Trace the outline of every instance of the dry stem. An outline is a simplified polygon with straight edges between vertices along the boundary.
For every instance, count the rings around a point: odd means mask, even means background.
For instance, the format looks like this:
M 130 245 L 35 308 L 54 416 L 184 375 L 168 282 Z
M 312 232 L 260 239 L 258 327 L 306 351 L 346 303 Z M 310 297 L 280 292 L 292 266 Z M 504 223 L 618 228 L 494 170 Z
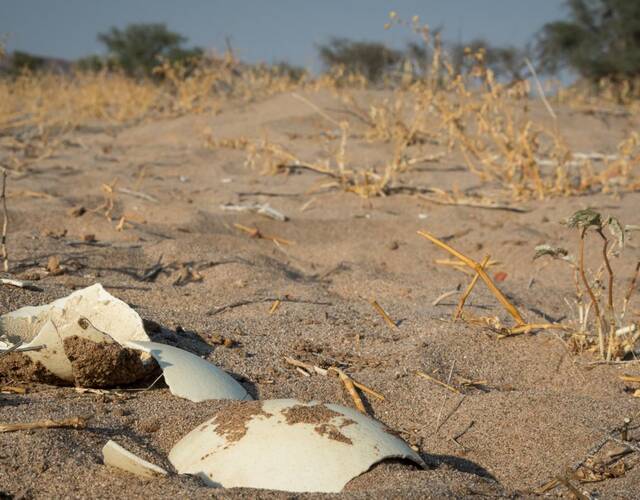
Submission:
M 507 333 L 500 336 L 501 338 L 528 333 L 535 330 L 556 330 L 571 331 L 572 327 L 566 325 L 550 323 L 532 323 L 518 326 L 507 329 Z
M 372 299 L 370 303 L 374 308 L 380 315 L 388 326 L 389 326 L 393 329 L 397 329 L 398 327 L 396 323 L 392 320 L 383 308 L 379 305 L 375 299 Z
M 12 423 L 0 424 L 0 433 L 24 430 L 55 428 L 65 428 L 84 429 L 89 419 L 85 417 L 80 417 L 75 417 L 59 420 L 46 419 L 28 423 Z
M 630 282 L 629 287 L 626 293 L 624 298 L 621 316 L 621 320 L 624 319 L 626 312 L 628 304 L 635 290 L 639 275 L 640 275 L 640 261 L 638 261 L 635 268 L 634 274 Z
M 467 288 L 463 294 L 460 298 L 458 305 L 454 314 L 454 320 L 459 319 L 461 315 L 466 301 L 476 284 L 480 276 L 477 272 L 473 277 Z M 486 255 L 481 264 L 482 268 L 486 268 L 490 260 L 490 255 Z
M 598 233 L 604 241 L 603 246 L 603 258 L 608 274 L 608 292 L 607 313 L 609 325 L 609 334 L 607 352 L 607 360 L 611 360 L 613 352 L 614 345 L 616 338 L 615 332 L 616 328 L 615 314 L 613 300 L 614 275 L 608 256 L 608 240 L 600 228 Z
M 519 326 L 524 326 L 526 323 L 518 311 L 515 307 L 498 288 L 493 282 L 483 268 L 481 264 L 475 261 L 451 247 L 426 231 L 420 230 L 418 234 L 429 240 L 436 245 L 445 250 L 460 260 L 466 265 L 476 272 L 507 311 L 515 320 Z
M 329 370 L 336 372 L 343 383 L 346 389 L 349 393 L 357 409 L 362 413 L 366 415 L 367 413 L 366 409 L 359 395 L 356 390 L 353 380 L 340 369 L 336 367 L 331 367 Z
M 2 255 L 3 261 L 3 266 L 4 272 L 9 272 L 9 265 L 8 254 L 6 245 L 6 241 L 8 225 L 8 217 L 6 201 L 6 185 L 7 173 L 6 169 L 2 168 L 2 187 L 0 197 L 2 201 L 3 216 L 3 220 L 2 233 L 0 243 L 0 251 Z
M 295 242 L 281 238 L 271 235 L 263 234 L 258 228 L 254 228 L 248 227 L 238 223 L 234 223 L 234 227 L 248 234 L 252 237 L 260 239 L 264 239 L 269 240 L 277 244 L 290 245 Z
M 288 357 L 285 357 L 285 362 L 297 368 L 300 368 L 310 373 L 314 373 L 314 372 L 323 376 L 327 376 L 330 369 L 326 369 Z M 385 397 L 381 394 L 365 385 L 360 383 L 353 379 L 354 378 L 349 377 L 355 387 L 368 394 L 384 402 Z
M 588 282 L 585 272 L 584 263 L 584 245 L 586 232 L 586 228 L 583 228 L 580 234 L 579 255 L 579 272 L 584 285 L 590 297 L 593 306 L 597 320 L 600 356 L 604 359 L 605 355 L 604 346 L 604 335 L 602 325 L 602 318 L 598 302 L 592 289 Z
M 417 371 L 416 374 L 421 377 L 425 378 L 443 387 L 452 392 L 459 394 L 462 392 L 453 386 L 447 383 L 445 383 L 421 371 Z
M 277 310 L 281 303 L 281 300 L 278 299 L 274 301 L 269 311 L 269 315 L 270 315 L 274 314 L 276 310 Z

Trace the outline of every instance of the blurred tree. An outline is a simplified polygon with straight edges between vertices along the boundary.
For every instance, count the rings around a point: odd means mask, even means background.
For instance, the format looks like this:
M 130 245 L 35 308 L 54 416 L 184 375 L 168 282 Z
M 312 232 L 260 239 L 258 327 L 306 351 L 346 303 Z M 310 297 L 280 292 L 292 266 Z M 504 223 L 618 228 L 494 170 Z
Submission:
M 451 62 L 454 69 L 458 74 L 469 70 L 473 63 L 472 59 L 468 55 L 484 50 L 484 62 L 486 66 L 491 69 L 498 78 L 505 78 L 511 81 L 515 81 L 523 79 L 526 68 L 525 58 L 530 58 L 530 49 L 526 47 L 524 48 L 519 48 L 512 46 L 499 47 L 493 46 L 484 39 L 475 39 L 467 43 L 451 45 L 450 52 Z
M 538 58 L 542 69 L 553 72 L 563 67 L 570 67 L 586 78 L 595 81 L 607 76 L 614 80 L 625 80 L 640 76 L 640 0 L 566 0 L 570 18 L 566 21 L 558 21 L 546 24 L 538 34 Z
M 165 24 L 130 24 L 123 30 L 114 27 L 107 33 L 98 34 L 98 40 L 104 44 L 109 52 L 108 57 L 128 74 L 132 76 L 151 76 L 155 67 L 159 65 L 161 58 L 173 62 L 187 62 L 202 57 L 203 51 L 199 48 L 183 48 L 186 38 L 179 34 L 168 30 Z M 86 62 L 90 65 L 96 63 L 96 60 Z
M 46 62 L 45 58 L 33 55 L 26 52 L 18 51 L 14 51 L 10 58 L 10 67 L 9 72 L 12 74 L 17 75 L 25 71 L 34 72 L 38 71 L 44 68 Z
M 302 67 L 289 63 L 285 61 L 280 61 L 270 66 L 270 70 L 272 71 L 274 75 L 286 77 L 295 82 L 302 80 L 307 75 L 307 71 Z
M 344 66 L 348 72 L 359 73 L 366 77 L 370 82 L 377 82 L 383 75 L 387 71 L 402 60 L 402 52 L 391 49 L 380 43 L 373 42 L 355 41 L 344 38 L 333 38 L 327 44 L 318 46 L 318 53 L 325 67 L 329 69 L 335 66 Z
M 110 66 L 109 64 L 109 60 L 103 57 L 94 54 L 79 59 L 75 61 L 75 67 L 81 71 L 89 71 L 98 72 Z

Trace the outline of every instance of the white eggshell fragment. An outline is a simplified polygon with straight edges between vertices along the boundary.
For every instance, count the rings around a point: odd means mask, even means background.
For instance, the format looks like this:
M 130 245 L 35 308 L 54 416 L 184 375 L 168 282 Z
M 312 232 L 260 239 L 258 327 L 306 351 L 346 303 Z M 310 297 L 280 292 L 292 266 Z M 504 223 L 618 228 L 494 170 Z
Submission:
M 191 353 L 175 347 L 163 344 L 151 342 L 132 341 L 125 343 L 127 347 L 141 350 L 150 354 L 157 362 L 163 371 L 164 378 L 172 394 L 188 399 L 194 402 L 217 399 L 250 400 L 252 399 L 244 387 L 223 370 Z
M 71 363 L 65 354 L 64 339 L 75 336 L 95 342 L 117 342 L 121 344 L 129 340 L 149 340 L 140 317 L 134 310 L 125 303 L 109 294 L 100 284 L 95 284 L 46 305 L 34 307 L 28 306 L 0 316 L 0 335 L 4 335 L 13 342 L 22 342 L 22 348 L 41 346 L 40 350 L 28 350 L 23 353 L 35 362 L 39 362 L 51 373 L 60 379 L 69 382 L 74 382 Z
M 8 336 L 10 340 L 20 340 L 25 343 L 36 345 L 33 341 L 40 330 L 48 320 L 53 320 L 58 327 L 56 320 L 73 319 L 77 317 L 84 317 L 98 330 L 106 333 L 119 343 L 123 343 L 130 340 L 137 340 L 146 341 L 150 340 L 144 329 L 142 320 L 138 314 L 124 302 L 108 293 L 101 284 L 97 283 L 89 287 L 76 291 L 69 295 L 46 305 L 36 307 L 28 306 L 0 316 L 0 333 Z
M 109 440 L 102 450 L 104 464 L 110 466 L 129 472 L 142 477 L 151 478 L 167 475 L 167 471 L 156 465 L 142 459 L 111 440 Z
M 74 380 L 72 369 L 72 365 L 65 353 L 63 339 L 55 324 L 49 319 L 42 327 L 32 343 L 34 345 L 42 345 L 47 347 L 40 350 L 24 352 L 23 354 L 29 357 L 32 361 L 41 363 L 47 370 L 60 379 L 69 382 L 73 382 Z
M 315 402 L 307 403 L 292 399 L 232 403 L 213 418 L 200 425 L 180 440 L 170 451 L 169 459 L 179 473 L 198 475 L 210 486 L 259 488 L 298 492 L 339 492 L 353 478 L 365 472 L 373 465 L 385 459 L 396 458 L 407 459 L 424 468 L 424 461 L 404 441 L 392 433 L 381 423 L 352 409 L 338 405 Z

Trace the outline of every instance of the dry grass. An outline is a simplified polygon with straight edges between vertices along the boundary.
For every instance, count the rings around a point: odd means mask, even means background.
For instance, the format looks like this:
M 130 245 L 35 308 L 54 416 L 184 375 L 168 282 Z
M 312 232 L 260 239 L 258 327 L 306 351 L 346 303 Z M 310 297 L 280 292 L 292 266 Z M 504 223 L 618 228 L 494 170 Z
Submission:
M 219 138 L 206 134 L 209 147 L 230 147 L 247 151 L 247 163 L 271 174 L 300 169 L 312 170 L 328 178 L 321 188 L 338 188 L 364 197 L 381 196 L 402 190 L 402 174 L 427 161 L 452 161 L 460 154 L 469 170 L 485 183 L 500 187 L 501 197 L 514 201 L 597 192 L 616 192 L 640 189 L 640 137 L 634 131 L 618 145 L 617 155 L 604 155 L 571 151 L 557 123 L 556 115 L 550 106 L 551 125 L 536 122 L 532 116 L 529 81 L 503 83 L 486 67 L 483 52 L 467 53 L 472 68 L 465 74 L 455 74 L 438 36 L 415 18 L 406 23 L 394 15 L 389 25 L 403 25 L 417 34 L 432 57 L 425 68 L 416 68 L 406 60 L 399 75 L 391 74 L 386 80 L 391 87 L 363 105 L 357 91 L 367 86 L 362 76 L 338 68 L 314 80 L 304 77 L 299 82 L 271 68 L 244 66 L 230 55 L 210 58 L 193 69 L 164 63 L 155 70 L 162 80 L 134 80 L 120 73 L 24 74 L 16 78 L 0 78 L 0 134 L 13 136 L 2 141 L 14 153 L 4 166 L 15 170 L 53 154 L 66 132 L 95 123 L 121 126 L 149 119 L 193 113 L 216 113 L 224 100 L 235 99 L 250 101 L 281 92 L 329 90 L 345 108 L 347 119 L 335 119 L 308 99 L 299 97 L 335 128 L 332 160 L 297 157 L 288 146 L 256 138 Z M 553 105 L 564 104 L 589 113 L 632 113 L 639 103 L 630 83 L 618 85 L 603 81 L 597 94 L 580 87 L 557 90 Z M 363 165 L 349 157 L 350 142 L 357 139 L 388 144 L 390 153 L 381 166 Z M 438 186 L 425 185 L 423 191 Z M 451 200 L 451 192 L 442 197 Z
M 266 68 L 244 66 L 227 55 L 225 58 L 210 58 L 188 72 L 185 67 L 164 63 L 155 69 L 161 80 L 130 78 L 120 72 L 75 72 L 71 74 L 31 73 L 27 71 L 16 77 L 0 78 L 0 137 L 7 136 L 2 142 L 4 146 L 15 152 L 6 166 L 12 169 L 21 169 L 33 162 L 51 155 L 60 144 L 66 133 L 85 126 L 125 126 L 141 121 L 192 113 L 217 112 L 223 100 L 235 99 L 250 100 L 292 89 L 296 84 L 287 76 Z
M 546 98 L 542 97 L 552 119 L 543 122 L 533 119 L 531 89 L 528 81 L 503 83 L 486 67 L 483 52 L 467 53 L 472 68 L 466 74 L 456 74 L 443 51 L 439 38 L 415 18 L 408 24 L 393 16 L 391 24 L 404 24 L 418 34 L 432 55 L 428 67 L 420 72 L 405 63 L 400 79 L 388 78 L 394 85 L 385 92 L 377 93 L 365 106 L 357 96 L 363 82 L 350 74 L 350 81 L 340 70 L 300 89 L 307 90 L 330 89 L 345 109 L 348 120 L 337 120 L 308 100 L 307 104 L 336 127 L 334 157 L 331 161 L 297 157 L 288 146 L 264 140 L 245 138 L 215 138 L 207 134 L 208 147 L 230 147 L 247 151 L 247 164 L 270 174 L 286 172 L 293 168 L 311 170 L 330 178 L 322 187 L 336 187 L 363 197 L 380 196 L 402 191 L 401 175 L 424 161 L 454 161 L 459 154 L 469 170 L 485 184 L 499 187 L 501 199 L 513 202 L 589 193 L 633 191 L 640 188 L 640 136 L 634 131 L 618 145 L 616 155 L 571 151 L 559 127 L 557 115 Z M 354 163 L 348 156 L 349 142 L 358 139 L 389 144 L 391 153 L 380 168 Z M 628 84 L 616 92 L 615 109 L 631 113 L 640 101 L 631 92 Z M 570 102 L 572 106 L 588 98 L 594 107 L 598 98 L 577 90 L 556 93 L 554 104 Z M 601 108 L 614 112 L 612 83 L 603 83 Z M 446 200 L 458 198 L 450 193 L 443 193 Z M 536 86 L 539 94 L 542 87 L 536 76 Z M 425 191 L 438 186 L 424 185 Z

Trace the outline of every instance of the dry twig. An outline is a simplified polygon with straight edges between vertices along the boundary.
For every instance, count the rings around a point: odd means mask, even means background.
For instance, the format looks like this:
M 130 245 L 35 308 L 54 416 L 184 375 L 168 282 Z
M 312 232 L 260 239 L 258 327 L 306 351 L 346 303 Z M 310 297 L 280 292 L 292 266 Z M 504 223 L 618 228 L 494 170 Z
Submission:
M 8 224 L 8 216 L 6 200 L 6 185 L 7 173 L 6 169 L 0 167 L 2 178 L 2 186 L 0 196 L 0 200 L 2 201 L 3 219 L 2 233 L 0 241 L 0 251 L 2 256 L 4 273 L 9 271 L 9 261 L 6 243 Z
M 281 297 L 268 297 L 243 300 L 237 301 L 220 307 L 214 308 L 207 312 L 207 315 L 216 315 L 224 311 L 247 305 L 268 302 L 273 302 L 277 301 L 282 302 L 295 303 L 319 305 L 331 306 L 333 303 L 328 302 L 297 299 L 287 296 Z
M 254 238 L 269 240 L 277 244 L 290 245 L 295 244 L 295 242 L 281 238 L 272 235 L 264 234 L 257 228 L 248 227 L 234 222 L 234 227 L 248 234 Z
M 331 369 L 326 369 L 300 361 L 290 357 L 285 357 L 285 362 L 291 365 L 304 370 L 309 373 L 316 373 L 326 377 Z M 381 394 L 365 385 L 360 383 L 349 376 L 354 386 L 364 392 L 384 402 L 385 397 Z
M 473 277 L 467 288 L 463 294 L 460 298 L 458 305 L 454 314 L 454 320 L 458 319 L 462 315 L 462 311 L 464 307 L 466 301 L 476 284 L 480 276 L 477 272 Z M 481 264 L 480 265 L 484 270 L 488 264 L 490 260 L 490 256 L 486 255 Z
M 518 325 L 522 326 L 526 323 L 516 308 L 497 287 L 485 271 L 481 264 L 471 259 L 458 251 L 426 231 L 420 230 L 418 234 L 429 240 L 436 245 L 445 250 L 461 261 L 470 268 L 475 271 L 506 310 L 515 320 Z
M 343 383 L 346 389 L 350 395 L 357 409 L 362 413 L 366 415 L 367 413 L 366 409 L 359 394 L 357 392 L 353 380 L 340 369 L 336 367 L 331 367 L 328 371 L 333 371 L 337 373 L 340 379 Z
M 457 294 L 460 293 L 458 289 L 454 290 L 451 290 L 443 293 L 439 296 L 432 302 L 432 306 L 438 306 L 441 302 L 447 298 Z
M 46 419 L 28 423 L 8 423 L 0 424 L 0 433 L 24 430 L 44 429 L 53 428 L 66 428 L 85 429 L 89 418 L 79 416 L 60 420 Z
M 279 307 L 281 303 L 281 300 L 278 299 L 274 301 L 269 311 L 269 315 L 270 315 L 274 314 Z
M 458 389 L 451 385 L 447 383 L 445 383 L 435 378 L 428 374 L 421 371 L 417 371 L 416 374 L 421 377 L 429 380 L 443 387 L 452 392 L 459 394 L 462 393 Z
M 372 299 L 370 303 L 383 319 L 387 325 L 393 329 L 397 329 L 398 327 L 396 323 L 392 320 L 386 312 L 378 303 L 375 299 Z

